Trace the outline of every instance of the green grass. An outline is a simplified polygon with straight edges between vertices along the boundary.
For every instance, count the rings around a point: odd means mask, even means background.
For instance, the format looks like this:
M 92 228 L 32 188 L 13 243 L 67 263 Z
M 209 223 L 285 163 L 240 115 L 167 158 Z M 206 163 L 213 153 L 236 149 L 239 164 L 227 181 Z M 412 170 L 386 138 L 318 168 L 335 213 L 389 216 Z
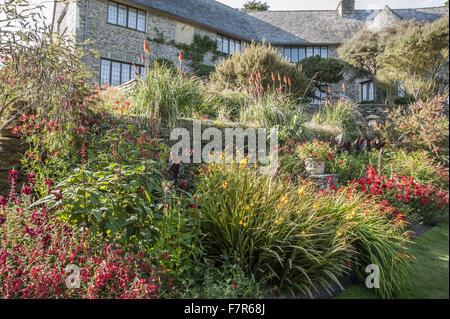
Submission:
M 415 256 L 417 260 L 413 266 L 412 279 L 404 298 L 407 299 L 449 299 L 449 223 L 444 223 L 431 229 L 419 237 L 408 249 L 407 254 Z M 362 285 L 356 285 L 345 291 L 336 297 L 338 299 L 374 299 L 379 298 L 374 292 L 369 290 Z

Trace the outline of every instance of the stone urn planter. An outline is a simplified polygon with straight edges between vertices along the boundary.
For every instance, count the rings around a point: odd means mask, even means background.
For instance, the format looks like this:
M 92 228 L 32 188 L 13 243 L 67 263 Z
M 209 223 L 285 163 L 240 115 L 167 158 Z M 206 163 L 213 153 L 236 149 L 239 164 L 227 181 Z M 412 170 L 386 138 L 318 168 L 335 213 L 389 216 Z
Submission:
M 306 170 L 309 175 L 323 175 L 325 172 L 325 162 L 316 160 L 317 159 L 312 158 L 308 158 L 306 159 L 305 160 L 305 164 Z

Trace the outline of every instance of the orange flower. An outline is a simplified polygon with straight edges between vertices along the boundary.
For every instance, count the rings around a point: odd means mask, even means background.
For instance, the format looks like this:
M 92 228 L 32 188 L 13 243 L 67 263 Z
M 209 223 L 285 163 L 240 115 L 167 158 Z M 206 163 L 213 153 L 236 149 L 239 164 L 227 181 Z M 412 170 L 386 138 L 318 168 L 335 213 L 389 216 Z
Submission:
M 278 73 L 278 79 L 280 82 L 282 78 L 281 77 L 280 73 Z
M 291 86 L 292 85 L 292 81 L 289 77 L 288 81 L 288 85 Z
M 178 56 L 179 62 L 182 63 L 183 61 L 183 55 L 181 51 Z
M 346 89 L 346 85 L 344 81 L 342 84 L 343 91 L 345 95 Z
M 284 83 L 287 83 L 288 81 L 286 76 L 285 74 L 283 81 L 284 79 Z
M 148 44 L 147 41 L 144 41 L 144 50 L 148 55 L 150 53 L 150 49 Z
M 275 79 L 276 79 L 274 74 L 272 71 L 271 76 L 273 81 L 275 81 Z

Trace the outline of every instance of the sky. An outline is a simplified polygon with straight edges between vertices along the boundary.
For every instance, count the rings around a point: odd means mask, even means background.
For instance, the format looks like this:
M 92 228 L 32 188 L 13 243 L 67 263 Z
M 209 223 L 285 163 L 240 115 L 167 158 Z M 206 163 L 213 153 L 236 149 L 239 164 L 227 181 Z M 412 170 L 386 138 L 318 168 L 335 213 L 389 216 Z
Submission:
M 394 9 L 397 8 L 412 8 L 425 7 L 440 6 L 444 4 L 445 0 L 356 0 L 357 9 L 377 9 L 382 8 L 387 5 Z M 327 9 L 332 10 L 336 9 L 337 4 L 339 0 L 318 0 L 314 1 L 306 0 L 262 0 L 267 2 L 270 6 L 270 10 L 296 10 Z M 31 0 L 31 2 L 39 4 L 43 3 L 47 8 L 44 13 L 47 19 L 51 22 L 53 6 L 53 0 Z M 246 1 L 247 0 L 217 0 L 234 8 L 241 8 Z

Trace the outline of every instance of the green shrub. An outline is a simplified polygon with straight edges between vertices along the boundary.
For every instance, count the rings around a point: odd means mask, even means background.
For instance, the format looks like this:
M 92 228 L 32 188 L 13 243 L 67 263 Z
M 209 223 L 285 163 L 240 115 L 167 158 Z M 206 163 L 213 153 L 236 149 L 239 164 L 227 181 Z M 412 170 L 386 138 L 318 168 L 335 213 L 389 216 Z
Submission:
M 444 168 L 436 165 L 428 152 L 424 151 L 418 151 L 414 153 L 408 153 L 402 150 L 400 150 L 389 156 L 388 154 L 386 161 L 383 166 L 385 171 L 398 174 L 400 176 L 413 176 L 416 183 L 427 184 L 431 184 L 448 190 L 449 186 L 449 175 L 448 168 Z
M 190 117 L 198 106 L 201 105 L 201 93 L 199 83 L 197 78 L 189 76 L 182 76 L 173 69 L 154 63 L 153 67 L 149 70 L 147 70 L 145 78 L 140 79 L 133 93 L 130 110 L 136 115 L 142 117 L 153 120 L 157 123 L 163 121 L 172 126 L 179 117 Z
M 215 66 L 208 65 L 204 64 L 200 64 L 195 66 L 194 72 L 197 76 L 202 77 L 208 76 L 215 71 Z
M 406 263 L 398 262 L 398 253 L 404 238 L 395 226 L 389 223 L 379 207 L 359 194 L 347 189 L 329 193 L 318 193 L 316 187 L 308 185 L 295 186 L 259 173 L 241 164 L 238 168 L 234 165 L 209 167 L 199 183 L 197 197 L 200 207 L 198 216 L 205 236 L 204 243 L 212 254 L 220 255 L 220 252 L 230 250 L 236 251 L 246 273 L 260 282 L 268 281 L 293 294 L 300 292 L 310 294 L 321 286 L 329 290 L 333 282 L 339 284 L 339 277 L 347 272 L 349 262 L 354 262 L 365 267 L 368 260 L 377 262 L 382 270 L 382 276 L 386 281 L 378 293 L 390 297 L 402 291 L 407 269 Z M 396 275 L 387 275 L 395 261 L 397 262 Z M 376 237 L 375 241 L 367 239 Z
M 360 154 L 344 152 L 338 153 L 334 162 L 329 162 L 327 168 L 329 173 L 334 174 L 339 174 L 339 181 L 341 185 L 346 185 L 356 179 L 361 178 L 365 176 L 367 171 L 367 167 L 371 166 L 375 166 L 378 162 L 379 153 L 375 151 L 366 151 Z
M 292 81 L 291 93 L 297 96 L 302 96 L 306 93 L 308 84 L 306 78 L 300 68 L 288 62 L 278 54 L 276 50 L 269 45 L 252 43 L 254 44 L 246 47 L 242 53 L 237 53 L 224 60 L 217 65 L 215 72 L 211 74 L 210 81 L 220 89 L 242 89 L 247 88 L 251 74 L 261 74 L 261 84 L 266 91 L 269 86 L 273 89 L 282 86 L 285 92 L 289 91 L 287 83 L 284 83 L 284 75 Z M 281 77 L 281 81 L 278 80 L 278 73 Z M 275 80 L 271 79 L 273 74 Z
M 155 59 L 155 62 L 158 63 L 159 66 L 164 66 L 164 67 L 172 69 L 177 70 L 177 68 L 172 60 L 165 58 L 159 58 Z
M 393 109 L 389 112 L 389 121 L 383 128 L 384 137 L 390 142 L 390 145 L 394 150 L 400 148 L 410 152 L 414 152 L 424 150 L 430 152 L 435 156 L 435 160 L 448 166 L 449 138 L 449 121 L 448 116 L 445 111 L 445 99 L 441 97 L 437 97 L 427 101 L 420 101 L 413 103 L 406 107 L 401 107 Z

